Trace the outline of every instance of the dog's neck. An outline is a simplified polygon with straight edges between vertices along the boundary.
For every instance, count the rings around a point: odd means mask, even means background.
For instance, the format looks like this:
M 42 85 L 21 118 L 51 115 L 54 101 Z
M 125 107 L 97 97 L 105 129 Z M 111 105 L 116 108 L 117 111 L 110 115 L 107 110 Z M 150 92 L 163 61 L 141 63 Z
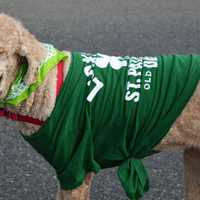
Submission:
M 20 106 L 16 107 L 15 108 L 18 114 L 31 116 L 31 117 L 39 119 L 43 121 L 45 121 L 50 115 L 54 107 L 56 99 L 56 80 L 57 68 L 55 68 L 50 72 L 49 73 L 44 82 L 36 91 L 32 93 L 30 97 L 23 102 Z M 21 131 L 25 134 L 30 134 L 36 132 L 39 128 L 39 126 L 28 123 L 23 122 L 19 122 L 19 127 Z
M 6 109 L 10 110 L 8 111 L 14 112 L 21 115 L 27 115 L 41 120 L 44 121 L 49 117 L 54 107 L 56 99 L 57 69 L 56 67 L 50 71 L 42 85 L 34 92 L 22 103 L 18 106 L 7 106 Z M 23 122 L 19 122 L 19 128 L 21 132 L 27 135 L 29 135 L 35 132 L 39 129 L 40 126 L 35 125 L 28 123 Z M 70 63 L 70 54 L 71 53 L 67 52 L 66 53 L 69 57 L 65 63 L 64 68 L 64 78 L 66 77 L 68 69 L 68 67 Z M 41 62 L 43 58 L 42 57 Z M 44 54 L 45 56 L 45 51 Z
M 34 93 L 33 92 L 33 96 L 29 98 L 25 103 L 24 101 L 24 106 L 22 105 L 21 104 L 20 109 L 19 113 L 24 114 L 28 113 L 31 117 L 38 118 L 44 121 L 49 117 L 55 105 L 56 97 L 57 68 L 54 68 L 48 75 L 45 81 L 41 87 Z M 40 127 L 41 126 L 32 125 L 34 124 L 20 122 L 19 124 L 19 128 L 24 134 L 28 135 L 32 134 L 37 131 Z M 68 58 L 64 63 L 63 79 L 65 79 L 68 73 L 69 68 L 71 61 L 71 53 L 66 51 L 64 52 L 67 54 Z

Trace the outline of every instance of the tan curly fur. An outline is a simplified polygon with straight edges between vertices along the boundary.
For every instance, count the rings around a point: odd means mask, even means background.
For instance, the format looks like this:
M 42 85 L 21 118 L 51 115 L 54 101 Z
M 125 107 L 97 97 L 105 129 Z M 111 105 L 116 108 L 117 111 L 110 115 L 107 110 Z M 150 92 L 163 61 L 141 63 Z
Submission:
M 37 69 L 40 63 L 46 55 L 46 52 L 41 43 L 29 32 L 24 28 L 20 22 L 4 14 L 0 14 L 0 99 L 4 98 L 6 95 L 10 85 L 14 79 L 18 70 L 21 57 L 26 57 L 29 65 L 28 72 L 26 76 L 26 81 L 28 84 L 32 83 L 36 79 Z M 200 160 L 200 117 L 199 113 L 200 109 L 200 86 L 199 84 L 193 96 L 182 113 L 176 121 L 168 134 L 156 148 L 160 150 L 166 150 L 181 149 L 185 150 L 184 155 L 186 193 L 185 196 L 187 200 L 193 200 L 200 199 L 200 172 L 199 168 Z M 56 76 L 57 70 L 56 68 L 48 74 L 42 86 L 41 86 L 25 101 L 19 107 L 14 107 L 10 106 L 6 108 L 11 111 L 30 116 L 44 120 L 51 114 L 55 103 L 56 95 Z M 89 192 L 93 175 L 91 172 L 86 177 L 84 183 L 79 188 L 69 191 L 59 190 L 57 194 L 57 200 L 84 200 L 89 199 Z M 40 127 L 31 124 L 19 122 L 19 129 L 25 134 L 29 135 L 35 132 Z M 66 78 L 70 62 L 70 52 L 66 52 L 69 57 L 65 64 L 65 76 Z

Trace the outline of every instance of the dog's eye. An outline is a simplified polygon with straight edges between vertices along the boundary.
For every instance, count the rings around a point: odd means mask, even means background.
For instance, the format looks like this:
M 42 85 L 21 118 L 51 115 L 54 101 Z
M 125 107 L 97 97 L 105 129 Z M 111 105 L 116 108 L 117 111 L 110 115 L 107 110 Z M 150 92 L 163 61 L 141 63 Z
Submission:
M 0 82 L 1 82 L 3 78 L 3 74 L 1 74 L 0 77 Z

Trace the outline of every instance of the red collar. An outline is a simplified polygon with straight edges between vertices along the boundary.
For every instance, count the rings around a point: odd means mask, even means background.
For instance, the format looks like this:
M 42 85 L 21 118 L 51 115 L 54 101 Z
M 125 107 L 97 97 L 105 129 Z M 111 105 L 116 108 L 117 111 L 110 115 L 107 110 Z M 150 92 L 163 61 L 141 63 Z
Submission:
M 21 115 L 16 113 L 13 113 L 4 109 L 5 108 L 0 108 L 0 116 L 3 116 L 12 120 L 17 121 L 21 121 L 31 123 L 37 125 L 41 125 L 45 122 L 38 119 L 33 118 L 33 117 Z M 61 61 L 61 62 L 57 64 L 57 83 L 56 92 L 56 96 L 58 96 L 63 83 L 63 73 L 64 65 L 64 61 Z

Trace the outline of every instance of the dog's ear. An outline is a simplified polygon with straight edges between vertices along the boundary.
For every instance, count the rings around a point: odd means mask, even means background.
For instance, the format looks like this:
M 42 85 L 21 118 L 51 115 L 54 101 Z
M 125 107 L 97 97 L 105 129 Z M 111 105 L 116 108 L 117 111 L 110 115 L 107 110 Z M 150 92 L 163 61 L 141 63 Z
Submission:
M 37 80 L 38 70 L 40 65 L 42 61 L 45 56 L 46 51 L 41 43 L 29 32 L 24 28 L 22 26 L 22 29 L 20 29 L 20 36 L 18 49 L 16 51 L 17 54 L 21 56 L 26 57 L 28 64 L 28 68 L 27 73 L 25 79 L 25 83 L 29 85 L 33 83 Z
M 25 78 L 25 82 L 30 85 L 31 83 L 35 82 L 37 78 L 38 68 L 40 64 L 40 63 L 45 56 L 46 52 L 43 46 L 29 31 L 25 29 L 21 23 L 17 20 L 9 16 L 2 13 L 0 13 L 0 52 L 5 50 L 6 53 L 10 56 L 16 54 L 20 56 L 26 57 L 27 60 L 29 65 L 26 77 Z

